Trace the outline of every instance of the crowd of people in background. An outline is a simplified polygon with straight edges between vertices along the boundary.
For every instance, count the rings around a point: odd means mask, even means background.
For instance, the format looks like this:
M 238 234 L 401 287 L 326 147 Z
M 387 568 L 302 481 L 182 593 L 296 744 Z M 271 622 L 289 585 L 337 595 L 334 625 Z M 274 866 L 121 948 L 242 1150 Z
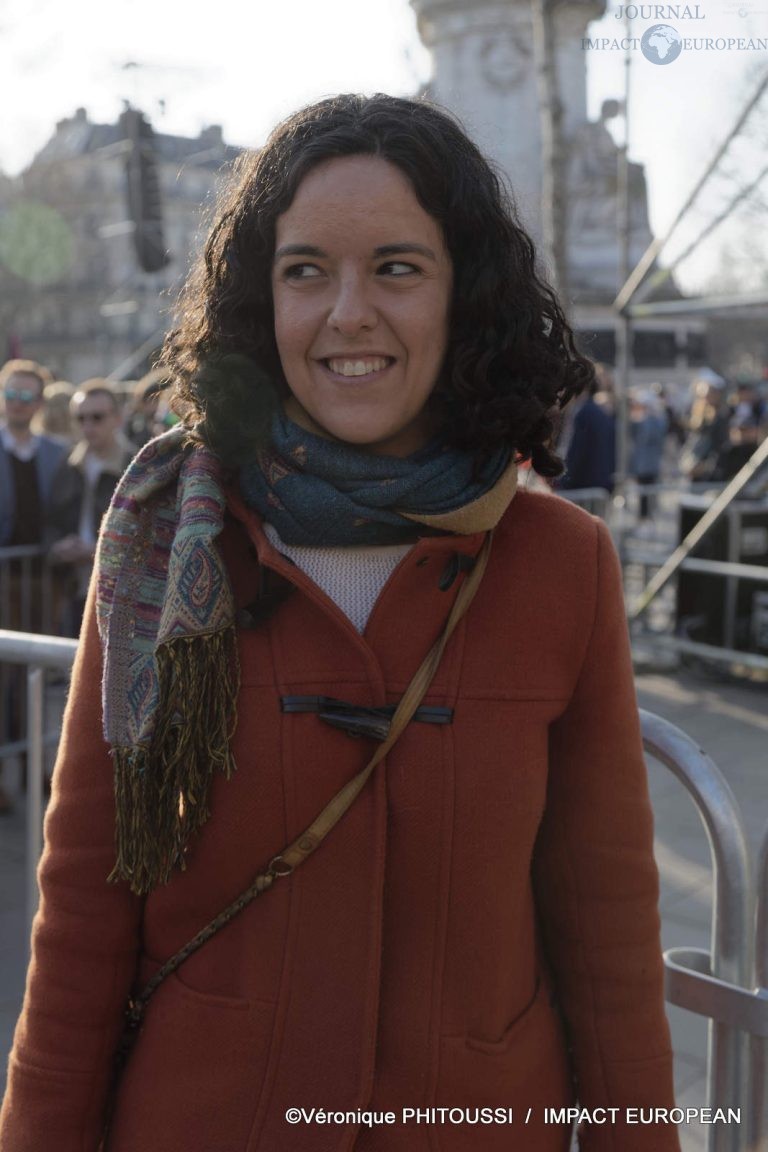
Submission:
M 174 421 L 162 399 L 164 378 L 155 371 L 126 388 L 102 378 L 90 379 L 77 386 L 65 381 L 55 381 L 49 370 L 33 360 L 13 359 L 0 368 L 0 589 L 0 627 L 33 632 L 48 631 L 71 638 L 78 635 L 101 520 L 118 480 L 136 450 Z M 20 675 L 6 675 L 1 686 L 3 723 L 0 727 L 0 744 L 20 739 L 24 728 L 23 687 Z M 11 810 L 11 800 L 0 782 L 0 814 Z
M 666 461 L 671 462 L 674 476 L 716 484 L 732 479 L 768 434 L 768 381 L 738 380 L 731 384 L 707 369 L 694 381 L 687 397 L 675 397 L 659 382 L 630 389 L 628 396 L 627 474 L 641 489 L 637 514 L 641 527 L 653 518 L 654 496 L 647 489 L 659 483 Z M 559 447 L 567 468 L 556 487 L 567 490 L 598 488 L 612 493 L 617 465 L 616 408 L 612 371 L 606 365 L 597 365 L 596 381 L 589 395 L 578 397 L 562 424 Z
M 77 636 L 100 523 L 119 478 L 136 450 L 169 425 L 167 409 L 160 402 L 164 379 L 155 371 L 134 384 L 119 387 L 103 377 L 87 380 L 77 387 L 66 381 L 54 381 L 50 371 L 32 360 L 9 360 L 0 370 L 0 393 L 4 409 L 0 424 L 0 547 L 39 547 L 46 561 L 56 570 L 59 608 L 53 624 L 59 634 Z
M 0 627 L 33 631 L 48 630 L 65 637 L 78 635 L 100 522 L 120 476 L 134 452 L 177 420 L 163 397 L 166 380 L 157 369 L 135 382 L 117 384 L 99 377 L 78 385 L 55 379 L 47 368 L 31 360 L 13 359 L 0 368 L 0 564 L 7 548 L 37 549 L 39 555 L 23 569 L 26 589 L 21 587 L 21 566 L 9 558 L 3 579 Z M 689 402 L 684 408 L 659 383 L 630 390 L 628 400 L 627 473 L 643 490 L 658 483 L 666 461 L 673 460 L 676 474 L 697 481 L 722 482 L 732 478 L 768 433 L 768 383 L 729 382 L 706 370 L 692 386 Z M 611 368 L 598 364 L 594 387 L 571 404 L 564 414 L 557 445 L 567 468 L 554 486 L 564 490 L 601 489 L 611 494 L 617 465 L 615 393 Z M 12 693 L 3 710 L 8 718 L 0 742 L 20 736 L 21 706 Z M 642 490 L 638 506 L 640 534 L 654 515 L 654 493 Z M 44 578 L 53 592 L 51 617 L 43 622 L 40 591 Z M 0 814 L 11 806 L 0 785 Z
M 689 434 L 683 448 L 681 467 L 690 478 L 696 480 L 726 481 L 732 478 L 747 461 L 768 433 L 768 401 L 755 382 L 739 382 L 730 390 L 725 381 L 715 378 L 704 378 L 697 383 L 688 422 Z

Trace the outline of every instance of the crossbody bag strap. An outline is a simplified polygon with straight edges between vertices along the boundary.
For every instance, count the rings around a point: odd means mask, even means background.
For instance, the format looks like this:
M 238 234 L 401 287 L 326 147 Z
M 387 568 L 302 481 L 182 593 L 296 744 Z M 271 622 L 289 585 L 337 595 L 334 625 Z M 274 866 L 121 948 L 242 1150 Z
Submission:
M 176 971 L 182 963 L 274 883 L 278 879 L 288 876 L 313 853 L 359 795 L 375 768 L 385 757 L 402 733 L 418 708 L 435 675 L 447 644 L 457 625 L 468 609 L 479 587 L 488 562 L 492 541 L 492 531 L 488 531 L 472 568 L 460 588 L 442 633 L 425 658 L 406 689 L 392 717 L 388 736 L 378 747 L 365 768 L 343 786 L 307 828 L 281 852 L 272 858 L 264 871 L 259 873 L 248 888 L 159 969 L 142 990 L 130 1000 L 126 1014 L 128 1029 L 134 1032 L 139 1027 L 148 1001 L 166 977 Z

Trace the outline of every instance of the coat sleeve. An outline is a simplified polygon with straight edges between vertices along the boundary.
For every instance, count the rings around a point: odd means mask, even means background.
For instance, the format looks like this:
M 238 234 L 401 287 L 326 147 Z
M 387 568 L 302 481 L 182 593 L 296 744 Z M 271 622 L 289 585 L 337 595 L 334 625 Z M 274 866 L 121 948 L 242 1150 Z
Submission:
M 610 1124 L 581 1123 L 579 1147 L 586 1152 L 679 1152 L 678 1128 L 672 1123 L 628 1124 L 625 1109 L 670 1109 L 674 1106 L 671 1045 L 663 1001 L 663 969 L 658 908 L 658 877 L 653 854 L 653 828 L 618 560 L 605 525 L 598 521 L 594 588 L 584 591 L 585 610 L 593 618 L 589 640 L 570 704 L 550 729 L 548 795 L 536 848 L 533 877 L 542 932 L 571 1049 L 579 1103 L 583 1109 L 616 1108 Z
M 75 663 L 45 827 L 45 848 L 39 871 L 41 898 L 33 929 L 32 950 L 23 1009 L 17 1026 L 9 1064 L 8 1087 L 0 1117 L 0 1152 L 82 1152 L 96 1152 L 100 1140 L 112 1058 L 121 1029 L 122 1013 L 134 975 L 142 901 L 124 886 L 105 883 L 114 862 L 114 810 L 112 765 L 101 729 L 100 679 L 101 659 L 91 587 L 83 635 Z

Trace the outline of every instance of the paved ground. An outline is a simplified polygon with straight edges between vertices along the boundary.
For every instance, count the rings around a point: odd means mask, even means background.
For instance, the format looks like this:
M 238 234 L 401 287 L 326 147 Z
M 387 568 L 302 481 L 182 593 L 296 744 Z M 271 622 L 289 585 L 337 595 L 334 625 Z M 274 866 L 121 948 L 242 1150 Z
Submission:
M 676 673 L 644 671 L 636 678 L 641 706 L 670 720 L 693 736 L 721 767 L 741 807 L 747 832 L 755 850 L 768 824 L 768 766 L 764 752 L 768 738 L 768 687 L 726 683 L 684 670 Z M 649 774 L 656 815 L 657 853 L 662 879 L 663 941 L 665 948 L 688 945 L 708 948 L 711 926 L 712 882 L 709 849 L 702 823 L 688 794 L 665 767 L 649 762 Z M 0 1061 L 4 1063 L 23 989 L 26 943 L 24 899 L 24 811 L 20 801 L 17 812 L 0 823 Z M 670 1006 L 669 1012 L 675 1049 L 678 1102 L 683 1108 L 705 1105 L 706 1021 Z M 695 1123 L 682 1131 L 684 1152 L 704 1152 L 707 1129 Z

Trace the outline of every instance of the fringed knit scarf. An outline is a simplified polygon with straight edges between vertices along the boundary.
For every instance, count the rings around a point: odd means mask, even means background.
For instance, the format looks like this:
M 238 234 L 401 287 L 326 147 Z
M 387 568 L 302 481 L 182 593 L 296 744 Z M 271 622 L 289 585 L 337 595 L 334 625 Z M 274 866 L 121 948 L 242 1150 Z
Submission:
M 216 541 L 224 522 L 225 500 L 221 465 L 215 455 L 178 426 L 144 447 L 121 478 L 103 525 L 97 552 L 97 617 L 104 657 L 103 703 L 104 731 L 114 759 L 116 799 L 116 863 L 109 880 L 125 879 L 135 893 L 144 893 L 169 880 L 174 868 L 184 868 L 189 841 L 209 818 L 209 789 L 216 771 L 229 778 L 235 766 L 230 750 L 239 684 L 232 591 Z M 500 451 L 477 478 L 467 455 L 433 445 L 403 460 L 378 456 L 307 433 L 278 413 L 273 424 L 273 443 L 240 476 L 246 502 L 274 525 L 286 543 L 353 544 L 388 543 L 437 532 L 474 533 L 495 526 L 515 493 L 516 473 L 508 451 Z

